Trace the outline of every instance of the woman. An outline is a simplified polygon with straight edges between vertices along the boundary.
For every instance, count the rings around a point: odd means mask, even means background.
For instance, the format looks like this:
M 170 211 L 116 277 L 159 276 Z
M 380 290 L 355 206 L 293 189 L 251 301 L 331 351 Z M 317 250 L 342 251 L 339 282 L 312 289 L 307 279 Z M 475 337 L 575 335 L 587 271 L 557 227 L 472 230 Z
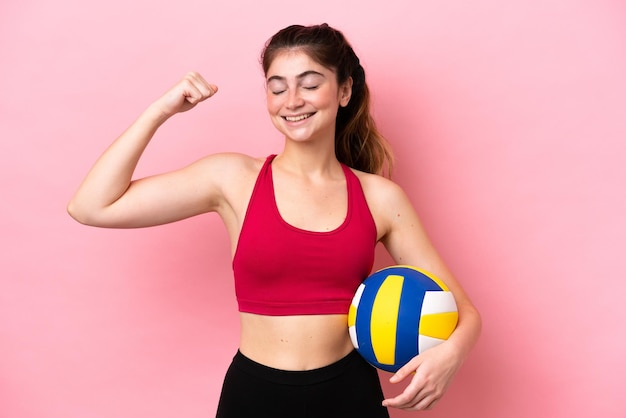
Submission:
M 139 159 L 158 128 L 176 113 L 187 111 L 216 93 L 218 87 L 192 72 L 147 108 L 131 126 L 103 153 L 86 177 L 68 206 L 69 214 L 83 224 L 115 228 L 144 227 L 167 223 L 208 212 L 217 212 L 225 223 L 231 242 L 236 291 L 241 321 L 240 347 L 227 373 L 218 410 L 218 417 L 270 416 L 275 417 L 388 417 L 387 406 L 413 411 L 432 408 L 443 393 L 477 339 L 481 320 L 472 303 L 432 247 L 408 198 L 396 184 L 378 174 L 391 165 L 389 148 L 376 129 L 369 111 L 369 94 L 360 62 L 342 33 L 325 24 L 311 27 L 291 26 L 280 31 L 269 40 L 261 58 L 266 78 L 267 106 L 272 123 L 286 138 L 281 154 L 260 159 L 238 154 L 213 154 L 179 170 L 133 181 L 132 176 Z M 459 324 L 448 341 L 419 355 L 390 378 L 393 383 L 411 379 L 401 394 L 384 400 L 376 371 L 354 352 L 346 327 L 346 316 L 353 292 L 372 269 L 375 243 L 382 242 L 397 263 L 419 266 L 441 277 L 453 292 L 459 309 Z

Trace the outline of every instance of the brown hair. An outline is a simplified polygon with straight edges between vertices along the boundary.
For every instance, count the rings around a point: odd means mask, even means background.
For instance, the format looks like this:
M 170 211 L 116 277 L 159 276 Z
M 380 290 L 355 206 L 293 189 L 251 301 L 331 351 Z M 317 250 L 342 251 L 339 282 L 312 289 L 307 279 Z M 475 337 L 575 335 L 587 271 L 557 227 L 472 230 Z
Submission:
M 390 146 L 378 130 L 370 112 L 370 93 L 366 83 L 364 70 L 352 47 L 341 32 L 325 24 L 310 26 L 293 25 L 280 30 L 267 42 L 261 56 L 261 63 L 266 74 L 276 55 L 286 49 L 301 49 L 317 62 L 336 72 L 338 84 L 343 84 L 350 76 L 353 81 L 351 98 L 347 106 L 339 108 L 336 120 L 335 151 L 339 161 L 353 168 L 370 173 L 390 175 L 393 163 L 393 156 Z

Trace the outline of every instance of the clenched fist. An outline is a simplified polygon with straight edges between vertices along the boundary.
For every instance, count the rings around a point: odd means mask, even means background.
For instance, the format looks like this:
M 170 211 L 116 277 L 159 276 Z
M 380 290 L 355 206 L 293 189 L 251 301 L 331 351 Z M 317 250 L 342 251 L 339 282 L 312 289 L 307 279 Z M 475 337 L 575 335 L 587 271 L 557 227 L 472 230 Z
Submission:
M 167 118 L 177 113 L 188 111 L 194 107 L 199 103 L 214 95 L 218 89 L 216 85 L 208 83 L 198 72 L 189 72 L 176 84 L 154 103 Z

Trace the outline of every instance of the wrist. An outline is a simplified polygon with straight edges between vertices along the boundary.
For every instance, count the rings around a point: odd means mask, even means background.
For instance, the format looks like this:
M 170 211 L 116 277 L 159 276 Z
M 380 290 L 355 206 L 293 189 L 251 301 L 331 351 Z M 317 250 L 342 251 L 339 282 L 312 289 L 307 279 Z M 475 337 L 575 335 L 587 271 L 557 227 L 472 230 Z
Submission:
M 142 113 L 141 117 L 148 122 L 157 126 L 157 127 L 161 125 L 174 115 L 172 115 L 165 112 L 161 107 L 156 104 L 158 103 L 153 103 Z

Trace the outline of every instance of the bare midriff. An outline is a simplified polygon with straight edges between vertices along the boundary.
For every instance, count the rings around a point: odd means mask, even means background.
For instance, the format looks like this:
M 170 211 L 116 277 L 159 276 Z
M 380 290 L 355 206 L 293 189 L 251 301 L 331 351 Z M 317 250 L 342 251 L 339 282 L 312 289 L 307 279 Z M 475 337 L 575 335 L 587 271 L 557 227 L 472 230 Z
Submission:
M 310 370 L 326 366 L 335 362 L 344 357 L 354 349 L 349 336 L 346 315 L 309 315 L 287 316 L 269 316 L 246 313 L 241 312 L 240 316 L 241 320 L 241 333 L 240 350 L 242 354 L 254 361 L 270 367 L 285 370 Z

